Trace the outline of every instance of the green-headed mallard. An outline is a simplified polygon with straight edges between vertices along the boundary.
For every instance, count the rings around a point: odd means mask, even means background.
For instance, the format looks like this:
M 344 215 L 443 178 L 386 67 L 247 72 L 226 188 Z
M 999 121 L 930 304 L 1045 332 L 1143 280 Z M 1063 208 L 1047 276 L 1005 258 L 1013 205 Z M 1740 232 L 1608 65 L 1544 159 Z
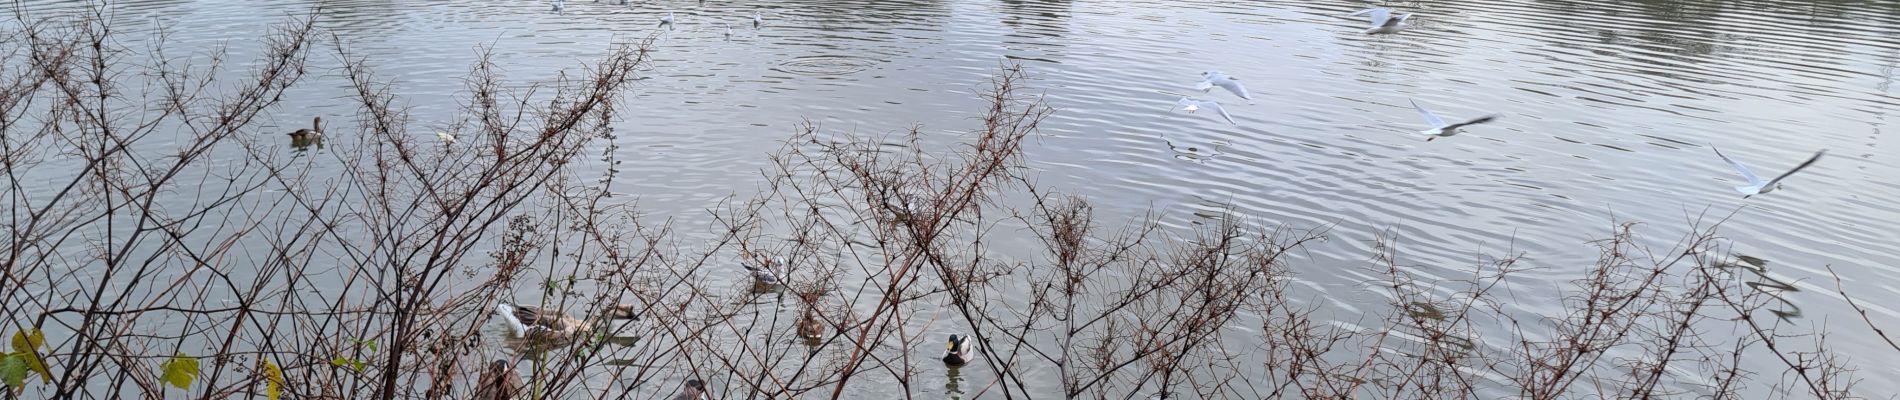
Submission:
M 962 366 L 971 361 L 974 357 L 974 348 L 968 345 L 968 336 L 962 336 L 953 334 L 949 336 L 946 353 L 942 358 L 946 364 L 953 367 Z

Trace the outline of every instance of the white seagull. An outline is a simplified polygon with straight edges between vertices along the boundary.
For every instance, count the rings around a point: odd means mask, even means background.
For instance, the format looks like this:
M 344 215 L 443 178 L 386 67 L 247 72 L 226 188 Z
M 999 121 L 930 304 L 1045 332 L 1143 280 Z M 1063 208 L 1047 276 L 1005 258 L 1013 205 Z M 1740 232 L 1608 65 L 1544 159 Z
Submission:
M 667 27 L 670 31 L 674 22 L 674 12 L 669 11 L 667 15 L 660 20 L 659 26 Z
M 758 12 L 754 12 L 752 17 L 753 27 L 755 29 L 759 29 L 763 21 L 762 16 Z
M 1193 113 L 1203 108 L 1208 108 L 1215 111 L 1230 124 L 1238 125 L 1228 112 L 1217 102 L 1209 100 L 1201 100 L 1184 97 L 1176 102 L 1176 106 L 1169 110 L 1180 109 Z
M 1420 131 L 1421 134 L 1430 136 L 1427 141 L 1433 140 L 1440 137 L 1449 137 L 1458 134 L 1460 128 L 1471 125 L 1491 122 L 1500 117 L 1497 113 L 1455 124 L 1448 124 L 1442 119 L 1421 106 L 1414 99 L 1411 103 L 1421 116 L 1433 129 Z
M 1362 32 L 1366 34 L 1393 34 L 1410 27 L 1404 23 L 1412 14 L 1404 14 L 1392 15 L 1392 10 L 1384 8 L 1371 8 L 1353 13 L 1348 16 L 1369 15 L 1370 27 Z
M 1821 158 L 1828 150 L 1823 149 L 1815 153 L 1812 157 L 1785 173 L 1769 181 L 1764 181 L 1741 164 L 1720 153 L 1719 149 L 1714 150 L 1718 156 L 1738 171 L 1741 176 L 1748 180 L 1748 185 L 1734 187 L 1736 191 L 1743 194 L 1745 199 L 1751 196 L 1759 194 L 1765 194 L 1781 188 L 1781 182 L 1789 176 L 1813 164 Z M 1711 143 L 1710 148 L 1716 149 Z
M 764 265 L 754 265 L 748 262 L 742 262 L 741 266 L 749 272 L 754 279 L 756 284 L 767 285 L 775 285 L 780 284 L 779 276 L 770 269 L 775 268 L 780 268 L 786 265 L 785 260 L 781 257 L 776 257 L 765 261 Z
M 559 12 L 563 11 L 564 0 L 553 0 L 552 5 L 552 11 Z
M 1203 72 L 1204 80 L 1195 87 L 1201 90 L 1205 93 L 1210 92 L 1215 87 L 1221 87 L 1244 99 L 1251 101 L 1251 97 L 1238 79 L 1216 70 Z
M 733 33 L 732 29 L 728 23 L 722 22 L 725 28 L 724 37 L 725 35 L 724 41 L 730 41 L 732 37 Z

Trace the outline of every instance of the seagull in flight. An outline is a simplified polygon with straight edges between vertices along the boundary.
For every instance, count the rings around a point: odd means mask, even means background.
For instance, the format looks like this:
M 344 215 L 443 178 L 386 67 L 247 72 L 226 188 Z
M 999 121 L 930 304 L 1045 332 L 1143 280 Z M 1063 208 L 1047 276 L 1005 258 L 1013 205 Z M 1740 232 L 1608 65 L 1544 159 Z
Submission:
M 1195 87 L 1201 90 L 1205 93 L 1210 92 L 1215 87 L 1223 88 L 1239 97 L 1250 101 L 1253 100 L 1244 87 L 1237 78 L 1227 75 L 1217 70 L 1203 72 L 1204 80 Z
M 1389 8 L 1370 8 L 1347 15 L 1354 16 L 1369 15 L 1370 27 L 1362 32 L 1369 35 L 1380 34 L 1395 34 L 1411 26 L 1404 23 L 1412 14 L 1407 13 L 1394 16 Z
M 1186 97 L 1182 97 L 1170 111 L 1178 109 L 1193 113 L 1203 108 L 1211 109 L 1215 111 L 1224 119 L 1231 124 L 1238 125 L 1228 112 L 1217 102 L 1209 100 L 1200 100 Z
M 1815 153 L 1812 157 L 1785 173 L 1769 181 L 1764 181 L 1747 168 L 1723 154 L 1711 144 L 1710 146 L 1720 158 L 1737 170 L 1742 177 L 1748 180 L 1748 185 L 1734 187 L 1737 192 L 1744 194 L 1745 199 L 1754 195 L 1768 193 L 1782 188 L 1781 182 L 1791 175 L 1812 165 L 1826 154 L 1827 150 L 1823 149 Z
M 1431 141 L 1437 138 L 1454 136 L 1459 133 L 1459 129 L 1467 126 L 1491 122 L 1500 117 L 1497 113 L 1454 124 L 1447 124 L 1444 120 L 1418 104 L 1415 100 L 1410 100 L 1415 109 L 1432 129 L 1420 131 L 1421 134 L 1428 135 L 1427 141 Z

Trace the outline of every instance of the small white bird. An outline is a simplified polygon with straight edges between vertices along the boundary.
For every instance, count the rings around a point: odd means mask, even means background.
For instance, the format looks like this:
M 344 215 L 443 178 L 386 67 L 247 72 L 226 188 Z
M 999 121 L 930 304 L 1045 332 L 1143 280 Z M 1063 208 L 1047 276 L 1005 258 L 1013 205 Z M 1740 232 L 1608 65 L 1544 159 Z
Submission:
M 1455 124 L 1448 124 L 1442 119 L 1421 106 L 1415 101 L 1410 102 L 1432 129 L 1420 131 L 1421 134 L 1428 135 L 1427 142 L 1440 137 L 1449 137 L 1458 134 L 1461 128 L 1472 125 L 1491 122 L 1500 117 L 1497 113 Z
M 784 266 L 786 264 L 783 257 L 776 257 L 769 260 L 763 265 L 754 265 L 751 263 L 741 263 L 742 267 L 749 271 L 757 284 L 766 285 L 776 285 L 780 283 L 779 277 L 771 269 Z
M 1747 185 L 1734 187 L 1736 191 L 1743 194 L 1745 199 L 1754 195 L 1768 193 L 1782 188 L 1780 182 L 1789 176 L 1813 164 L 1826 154 L 1826 149 L 1820 150 L 1807 160 L 1794 168 L 1770 181 L 1764 181 L 1744 166 L 1724 155 L 1716 148 L 1715 153 L 1740 173 L 1750 183 Z M 1715 149 L 1711 143 L 1710 148 Z
M 436 136 L 446 144 L 454 144 L 457 138 L 448 132 L 439 130 L 435 132 Z
M 1215 111 L 1224 119 L 1231 124 L 1238 125 L 1228 112 L 1217 102 L 1209 100 L 1201 100 L 1184 97 L 1176 102 L 1176 106 L 1169 110 L 1179 109 L 1193 113 L 1203 108 L 1211 109 Z
M 1218 70 L 1203 72 L 1204 80 L 1195 87 L 1201 90 L 1205 93 L 1210 92 L 1215 87 L 1220 87 L 1242 98 L 1250 101 L 1253 100 L 1244 87 L 1237 78 L 1227 75 Z
M 762 16 L 758 12 L 754 12 L 752 17 L 753 29 L 759 29 L 763 22 Z
M 1397 33 L 1411 26 L 1404 23 L 1412 14 L 1404 14 L 1392 15 L 1392 11 L 1385 8 L 1370 8 L 1353 13 L 1348 16 L 1369 15 L 1370 27 L 1362 32 L 1369 35 L 1376 34 L 1392 34 Z
M 563 12 L 564 6 L 564 0 L 552 0 L 552 11 L 557 12 Z
M 661 18 L 659 26 L 667 27 L 670 31 L 674 22 L 674 12 L 669 11 L 665 17 Z
M 725 41 L 730 41 L 734 32 L 728 23 L 722 22 L 722 26 L 723 24 L 725 29 L 724 31 Z

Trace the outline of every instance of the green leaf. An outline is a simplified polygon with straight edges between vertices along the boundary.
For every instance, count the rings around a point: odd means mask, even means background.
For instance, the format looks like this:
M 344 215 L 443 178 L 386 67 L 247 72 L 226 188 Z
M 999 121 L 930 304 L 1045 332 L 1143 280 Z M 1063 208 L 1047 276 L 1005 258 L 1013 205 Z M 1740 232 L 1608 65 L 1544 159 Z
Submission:
M 378 351 L 378 345 L 377 341 L 373 340 L 368 340 L 364 342 L 367 346 L 370 351 L 374 352 Z
M 262 369 L 263 377 L 266 383 L 266 391 L 268 400 L 276 400 L 280 398 L 284 379 L 281 369 L 276 365 L 267 360 L 263 360 L 263 365 Z
M 3 360 L 0 360 L 0 381 L 3 381 L 8 388 L 23 388 L 28 367 L 23 357 L 16 353 L 6 356 Z
M 189 390 L 190 385 L 200 373 L 198 360 L 181 353 L 179 353 L 161 365 L 162 376 L 161 380 L 181 389 Z
M 349 367 L 360 373 L 365 369 L 366 365 L 365 363 L 357 359 L 338 356 L 331 360 L 332 365 L 340 367 Z

